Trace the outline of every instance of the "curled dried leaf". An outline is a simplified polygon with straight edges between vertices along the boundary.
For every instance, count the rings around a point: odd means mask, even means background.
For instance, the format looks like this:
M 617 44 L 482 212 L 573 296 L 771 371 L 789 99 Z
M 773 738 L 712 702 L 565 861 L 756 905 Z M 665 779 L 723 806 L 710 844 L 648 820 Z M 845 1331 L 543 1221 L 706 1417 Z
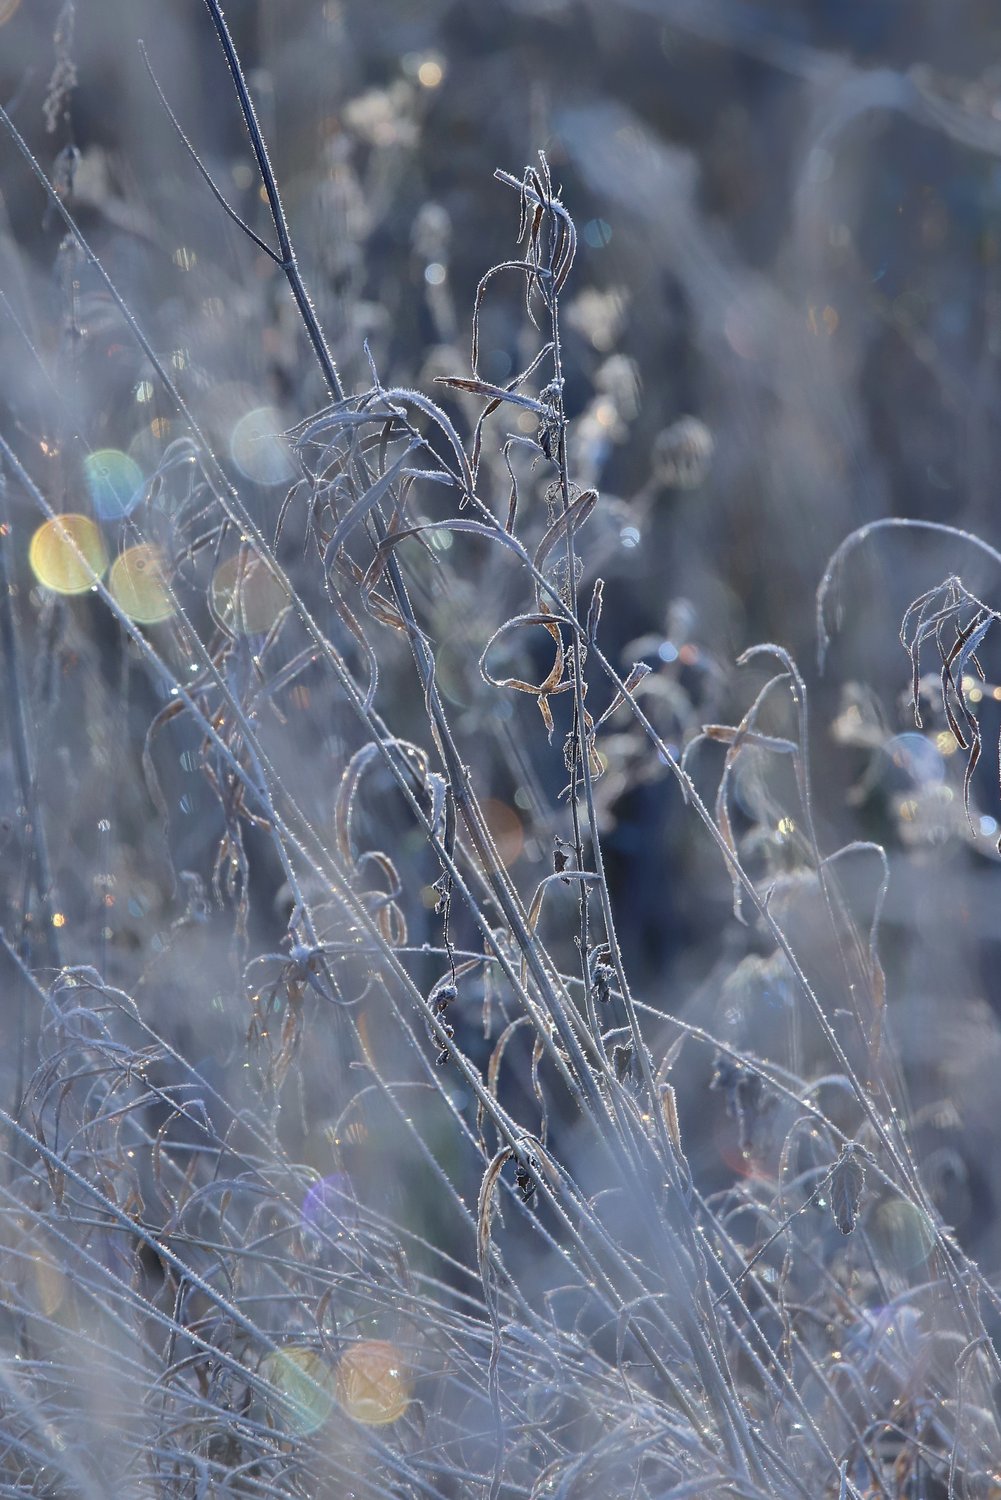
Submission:
M 830 1192 L 832 1212 L 840 1232 L 846 1236 L 852 1233 L 856 1226 L 861 1199 L 865 1184 L 865 1164 L 874 1164 L 874 1158 L 868 1150 L 855 1142 L 848 1142 L 843 1147 L 830 1175 Z
M 491 637 L 480 659 L 480 671 L 484 681 L 494 687 L 509 688 L 532 695 L 537 700 L 551 742 L 554 725 L 548 702 L 549 695 L 567 691 L 572 685 L 572 680 L 564 678 L 565 654 L 560 628 L 544 605 L 539 613 L 517 616 L 505 622 Z M 536 685 L 515 677 L 498 679 L 489 670 L 486 663 L 491 650 L 501 638 L 513 631 L 528 626 L 542 626 L 552 638 L 557 648 L 553 665 L 543 682 Z

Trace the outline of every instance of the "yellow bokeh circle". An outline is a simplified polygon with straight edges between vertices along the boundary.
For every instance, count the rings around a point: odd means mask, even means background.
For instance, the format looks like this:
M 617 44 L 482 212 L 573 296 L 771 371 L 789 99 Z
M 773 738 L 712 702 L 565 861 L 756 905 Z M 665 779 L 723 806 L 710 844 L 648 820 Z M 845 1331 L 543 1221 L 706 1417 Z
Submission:
M 63 1300 L 67 1286 L 58 1258 L 40 1246 L 31 1252 L 31 1261 L 34 1274 L 35 1292 L 38 1304 L 45 1316 L 53 1317 Z
M 266 1357 L 260 1371 L 281 1396 L 281 1417 L 299 1433 L 310 1434 L 321 1426 L 331 1411 L 334 1400 L 330 1369 L 317 1351 L 306 1346 L 289 1346 Z
M 162 555 L 154 545 L 142 543 L 129 548 L 122 552 L 112 566 L 108 585 L 110 593 L 124 613 L 131 619 L 142 624 L 156 624 L 169 618 L 175 612 L 165 577 Z
M 337 1369 L 336 1384 L 337 1398 L 344 1410 L 357 1421 L 373 1426 L 387 1425 L 396 1421 L 404 1414 L 411 1400 L 411 1385 L 400 1352 L 392 1343 L 373 1339 L 349 1346 L 341 1356 Z
M 53 591 L 65 595 L 74 595 L 86 592 L 104 575 L 108 560 L 100 530 L 90 517 L 69 512 L 45 522 L 34 532 L 29 549 L 30 566 L 40 584 Z
M 291 601 L 286 589 L 260 558 L 243 550 L 220 564 L 213 577 L 211 588 L 213 609 L 225 628 L 237 634 L 267 634 Z

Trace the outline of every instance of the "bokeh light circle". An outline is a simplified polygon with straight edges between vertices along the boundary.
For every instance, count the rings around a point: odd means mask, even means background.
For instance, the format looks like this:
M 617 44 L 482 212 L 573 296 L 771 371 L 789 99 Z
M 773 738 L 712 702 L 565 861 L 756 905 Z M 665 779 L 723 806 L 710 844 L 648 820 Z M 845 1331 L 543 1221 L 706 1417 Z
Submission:
M 944 759 L 934 743 L 923 735 L 912 731 L 903 733 L 892 738 L 884 745 L 884 753 L 893 767 L 907 775 L 915 786 L 937 786 L 945 780 L 946 770 Z
M 372 1340 L 352 1345 L 343 1352 L 337 1368 L 336 1383 L 337 1399 L 346 1412 L 356 1420 L 370 1426 L 387 1425 L 396 1421 L 404 1414 L 411 1400 L 411 1386 L 400 1352 L 393 1344 L 386 1341 Z
M 328 1417 L 334 1404 L 333 1382 L 329 1367 L 317 1351 L 306 1346 L 288 1346 L 268 1356 L 262 1363 L 261 1373 L 282 1396 L 281 1418 L 301 1434 L 307 1435 L 316 1431 Z
M 524 830 L 522 822 L 516 811 L 506 803 L 494 798 L 486 798 L 483 807 L 484 817 L 502 863 L 507 869 L 517 861 L 524 849 Z
M 164 418 L 154 418 L 151 422 L 137 431 L 129 443 L 127 455 L 140 469 L 144 474 L 149 474 L 159 467 L 165 449 L 171 442 L 184 435 L 185 430 L 182 425 Z
M 872 1212 L 867 1227 L 870 1239 L 878 1258 L 885 1267 L 898 1274 L 908 1272 L 926 1260 L 934 1245 L 934 1233 L 921 1210 L 904 1198 L 891 1198 L 878 1204 Z
M 118 449 L 107 448 L 95 451 L 84 459 L 84 469 L 88 490 L 94 507 L 100 518 L 106 520 L 117 520 L 129 515 L 141 499 L 144 487 L 144 474 L 133 457 Z
M 53 1317 L 62 1303 L 66 1290 L 67 1284 L 57 1257 L 43 1247 L 32 1249 L 30 1258 L 34 1275 L 34 1290 L 38 1305 L 46 1317 Z
M 265 634 L 271 629 L 290 602 L 286 589 L 259 557 L 244 551 L 221 563 L 213 576 L 211 588 L 213 607 L 217 616 L 226 628 L 237 634 Z
M 295 471 L 287 443 L 281 435 L 283 423 L 280 413 L 272 407 L 263 406 L 245 413 L 236 423 L 230 436 L 230 452 L 235 465 L 245 477 L 265 486 L 274 486 L 289 482 L 294 475 Z
M 351 1182 L 346 1174 L 338 1172 L 317 1180 L 308 1190 L 304 1197 L 301 1212 L 303 1236 L 310 1249 L 317 1253 L 332 1241 L 340 1241 L 352 1233 L 358 1221 L 358 1210 Z
M 99 528 L 89 517 L 71 512 L 46 521 L 34 532 L 29 549 L 29 562 L 36 579 L 46 588 L 63 595 L 74 595 L 86 592 L 103 576 L 109 562 Z
M 175 612 L 165 577 L 162 554 L 154 545 L 142 543 L 127 549 L 121 553 L 112 566 L 108 585 L 110 593 L 124 613 L 137 623 L 154 624 L 168 619 Z

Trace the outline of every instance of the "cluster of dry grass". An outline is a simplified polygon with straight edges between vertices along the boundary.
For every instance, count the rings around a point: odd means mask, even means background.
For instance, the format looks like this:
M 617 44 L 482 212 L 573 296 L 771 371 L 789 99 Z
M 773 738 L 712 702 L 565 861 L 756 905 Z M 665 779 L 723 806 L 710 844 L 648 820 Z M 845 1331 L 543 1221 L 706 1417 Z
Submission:
M 602 470 L 638 417 L 639 371 L 616 347 L 624 294 L 578 282 L 581 244 L 545 153 L 493 183 L 514 229 L 511 253 L 475 272 L 470 347 L 462 349 L 448 213 L 426 203 L 412 233 L 421 349 L 394 381 L 393 295 L 366 296 L 366 237 L 420 146 L 422 96 L 445 77 L 436 53 L 413 54 L 398 85 L 359 94 L 342 113 L 371 156 L 365 181 L 336 133 L 312 203 L 326 234 L 300 262 L 249 80 L 217 0 L 206 0 L 205 46 L 215 37 L 253 160 L 225 180 L 154 78 L 188 182 L 225 231 L 216 266 L 185 242 L 166 255 L 183 287 L 149 302 L 127 246 L 158 235 L 69 138 L 48 173 L 2 107 L 3 147 L 59 232 L 53 292 L 5 235 L 4 342 L 22 371 L 0 427 L 0 626 L 5 692 L 3 1171 L 0 1178 L 0 1493 L 45 1496 L 609 1496 L 993 1497 L 1001 1494 L 996 1286 L 960 1245 L 952 1223 L 978 1217 L 966 1121 L 913 1060 L 920 1029 L 894 1015 L 900 879 L 933 848 L 988 862 L 997 826 L 978 801 L 995 612 L 977 578 L 913 590 L 897 670 L 915 723 L 902 733 L 859 682 L 845 684 L 832 738 L 858 760 L 847 839 L 813 781 L 812 685 L 785 645 L 745 648 L 733 673 L 680 596 L 632 647 L 627 557 L 653 545 L 661 496 L 697 494 L 716 459 L 716 435 L 694 415 L 664 425 L 630 501 L 602 493 Z M 644 157 L 648 191 L 673 194 L 675 252 L 707 299 L 728 299 L 730 356 L 744 357 L 770 319 L 764 289 L 753 306 L 701 231 L 680 163 L 595 109 L 567 125 L 592 182 L 614 190 Z M 684 826 L 685 874 L 714 932 L 673 963 L 684 997 L 646 983 L 638 912 L 668 910 L 677 869 L 629 806 L 670 795 Z M 957 566 L 996 567 L 1001 557 L 968 533 L 928 519 L 869 523 L 835 553 L 817 598 L 824 647 L 856 565 L 895 528 L 942 543 Z M 973 130 L 955 106 L 901 76 L 855 77 L 846 66 L 822 125 L 827 144 L 878 96 L 956 138 Z M 56 135 L 72 122 L 75 6 L 60 13 L 46 115 Z M 964 999 L 942 1067 L 988 1067 L 997 1025 Z M 880 830 L 864 814 L 889 774 L 900 780 Z M 252 332 L 255 367 L 232 356 L 233 321 Z M 601 250 L 613 231 L 595 217 L 583 241 Z M 839 315 L 823 308 L 809 336 L 833 335 Z M 776 345 L 776 380 L 795 355 Z

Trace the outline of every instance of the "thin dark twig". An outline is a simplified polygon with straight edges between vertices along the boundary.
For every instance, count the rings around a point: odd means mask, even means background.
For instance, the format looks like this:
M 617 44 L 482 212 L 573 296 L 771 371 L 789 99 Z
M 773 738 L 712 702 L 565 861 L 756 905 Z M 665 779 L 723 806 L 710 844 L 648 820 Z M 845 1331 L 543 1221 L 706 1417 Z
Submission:
M 337 399 L 343 399 L 345 393 L 332 355 L 307 292 L 295 255 L 277 183 L 246 80 L 230 33 L 217 0 L 204 0 L 225 55 L 266 194 L 280 249 L 279 265 L 285 274 L 328 387 Z
M 282 259 L 246 222 L 232 206 L 217 185 L 184 131 L 165 95 L 154 72 L 144 43 L 141 39 L 138 44 L 141 56 L 164 109 L 190 158 L 217 201 L 232 221 L 280 268 L 285 269 Z

